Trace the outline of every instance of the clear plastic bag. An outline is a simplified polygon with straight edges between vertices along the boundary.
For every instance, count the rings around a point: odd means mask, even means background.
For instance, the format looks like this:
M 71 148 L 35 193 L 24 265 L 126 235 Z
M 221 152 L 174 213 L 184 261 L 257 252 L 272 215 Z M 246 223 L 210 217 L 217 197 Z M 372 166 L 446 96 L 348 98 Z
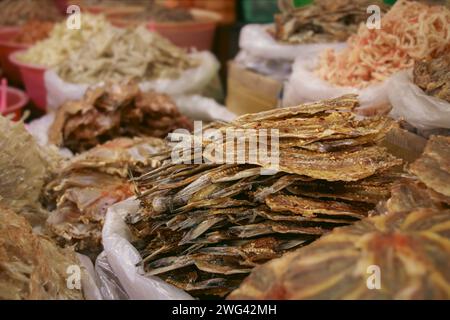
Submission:
M 287 44 L 278 42 L 266 31 L 271 24 L 250 24 L 243 27 L 240 34 L 239 45 L 241 50 L 243 50 L 256 57 L 268 59 L 293 61 L 299 57 L 308 58 L 317 54 L 325 49 L 330 48 L 338 50 L 343 48 L 347 45 L 344 43 L 328 43 L 306 44 Z
M 125 290 L 120 283 L 119 279 L 115 275 L 109 262 L 107 256 L 105 252 L 102 252 L 97 258 L 95 264 L 95 271 L 98 277 L 99 281 L 99 289 L 104 300 L 128 300 L 129 297 Z
M 264 75 L 269 75 L 275 79 L 286 80 L 289 76 L 292 70 L 292 63 L 298 57 L 305 59 L 313 57 L 325 49 L 330 48 L 337 50 L 344 48 L 347 44 L 343 43 L 329 43 L 307 44 L 288 44 L 279 42 L 266 30 L 272 25 L 268 24 L 250 24 L 243 27 L 240 33 L 239 45 L 241 50 L 235 59 L 240 65 Z
M 193 58 L 200 59 L 200 64 L 198 67 L 186 70 L 177 79 L 157 79 L 140 83 L 140 87 L 144 92 L 152 90 L 173 95 L 184 95 L 201 93 L 204 88 L 214 79 L 218 72 L 220 64 L 211 52 L 196 52 L 191 54 Z M 52 70 L 47 70 L 44 75 L 44 79 L 47 92 L 47 108 L 50 110 L 55 110 L 65 102 L 72 100 L 77 100 L 81 99 L 86 91 L 90 86 L 86 84 L 78 84 L 68 83 L 64 81 Z M 95 85 L 102 86 L 103 81 Z
M 221 105 L 212 99 L 197 95 L 190 95 L 188 96 L 173 96 L 174 100 L 180 112 L 184 115 L 194 120 L 198 120 L 210 122 L 215 121 L 223 121 L 228 122 L 233 120 L 236 116 L 235 114 L 229 111 L 226 107 Z
M 129 241 L 131 237 L 130 231 L 124 220 L 128 213 L 132 213 L 137 211 L 139 207 L 139 201 L 132 198 L 116 204 L 108 209 L 102 233 L 102 238 L 104 250 L 112 270 L 129 297 L 130 299 L 147 300 L 166 300 L 193 299 L 190 295 L 154 276 L 144 276 L 142 267 L 137 265 L 142 259 L 138 252 Z
M 295 62 L 293 67 L 293 71 L 285 87 L 283 99 L 283 106 L 290 106 L 297 105 L 301 103 L 310 102 L 325 99 L 336 98 L 345 94 L 358 94 L 360 102 L 360 106 L 357 110 L 360 114 L 367 115 L 379 114 L 388 112 L 390 108 L 387 90 L 388 85 L 386 81 L 361 89 L 350 87 L 339 87 L 329 83 L 319 78 L 314 72 L 318 62 L 318 58 L 305 60 L 299 57 Z
M 427 95 L 423 90 L 413 83 L 412 69 L 402 71 L 394 75 L 388 82 L 388 95 L 392 108 L 390 116 L 397 119 L 402 118 L 415 127 L 421 130 L 439 129 L 443 128 L 450 129 L 450 103 L 440 99 Z

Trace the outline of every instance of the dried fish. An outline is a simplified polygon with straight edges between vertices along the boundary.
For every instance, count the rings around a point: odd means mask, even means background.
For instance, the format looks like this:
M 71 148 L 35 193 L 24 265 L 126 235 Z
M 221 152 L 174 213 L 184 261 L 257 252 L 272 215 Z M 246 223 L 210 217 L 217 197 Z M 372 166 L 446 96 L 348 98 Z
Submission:
M 169 96 L 153 92 L 141 92 L 136 81 L 126 81 L 121 83 L 108 83 L 103 86 L 89 89 L 82 100 L 68 102 L 59 108 L 49 132 L 49 141 L 59 146 L 64 146 L 75 152 L 84 151 L 112 139 L 123 136 L 147 136 L 159 138 L 164 138 L 167 134 L 175 129 L 182 128 L 191 129 L 191 121 L 180 114 L 175 104 Z
M 381 1 L 357 0 L 359 1 L 349 0 L 328 1 L 326 0 L 317 0 L 312 4 L 297 8 L 293 8 L 289 4 L 285 11 L 275 16 L 275 26 L 274 30 L 270 30 L 278 41 L 296 44 L 306 43 L 339 42 L 345 42 L 349 36 L 356 32 L 361 22 L 367 21 L 367 15 L 366 11 L 369 6 L 376 4 L 384 13 L 388 7 Z
M 367 216 L 379 200 L 385 200 L 390 196 L 389 188 L 397 177 L 391 169 L 402 163 L 377 144 L 396 123 L 382 116 L 359 121 L 351 111 L 359 104 L 355 95 L 348 95 L 340 98 L 243 116 L 230 123 L 215 126 L 222 133 L 232 130 L 244 130 L 243 139 L 259 135 L 258 130 L 245 133 L 245 129 L 280 129 L 279 171 L 266 175 L 265 166 L 257 157 L 255 162 L 249 158 L 251 144 L 242 144 L 250 149 L 242 163 L 224 163 L 215 159 L 216 154 L 206 154 L 202 160 L 213 160 L 202 164 L 170 164 L 170 158 L 160 159 L 163 163 L 161 168 L 146 172 L 132 181 L 136 184 L 141 205 L 140 214 L 131 216 L 127 220 L 143 259 L 141 264 L 147 274 L 156 275 L 195 296 L 225 296 L 239 285 L 246 274 L 259 265 L 305 245 L 330 232 L 336 227 L 350 225 Z M 226 148 L 227 140 L 202 141 L 202 149 L 215 144 Z
M 50 234 L 61 246 L 74 246 L 76 250 L 95 257 L 101 249 L 101 230 L 108 207 L 133 195 L 134 187 L 132 182 L 127 181 L 128 172 L 138 173 L 144 168 L 151 166 L 150 155 L 157 153 L 166 146 L 163 141 L 156 138 L 119 138 L 94 148 L 73 158 L 45 188 L 45 196 L 46 204 L 53 210 L 47 220 L 46 226 Z

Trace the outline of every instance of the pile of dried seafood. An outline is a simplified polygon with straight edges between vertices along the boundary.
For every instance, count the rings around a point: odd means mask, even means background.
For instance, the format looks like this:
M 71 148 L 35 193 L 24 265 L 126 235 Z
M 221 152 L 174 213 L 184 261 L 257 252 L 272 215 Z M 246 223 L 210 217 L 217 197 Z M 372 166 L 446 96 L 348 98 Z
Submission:
M 61 246 L 74 246 L 76 250 L 95 257 L 101 249 L 101 232 L 104 219 L 108 207 L 133 195 L 133 184 L 127 180 L 130 173 L 136 174 L 145 168 L 153 168 L 159 165 L 158 160 L 148 160 L 153 156 L 166 148 L 166 144 L 162 140 L 155 138 L 118 138 L 107 143 L 96 147 L 72 159 L 54 180 L 46 186 L 45 198 L 48 205 L 53 209 L 47 221 L 47 229 Z
M 7 300 L 12 299 L 16 300 L 71 299 L 84 299 L 82 290 L 68 288 L 66 280 L 68 267 L 72 265 L 80 265 L 73 251 L 69 249 L 60 249 L 55 244 L 45 237 L 33 234 L 30 224 L 23 218 L 10 209 L 0 204 L 0 300 Z
M 142 24 L 136 28 L 123 29 L 110 26 L 97 33 L 81 47 L 77 50 L 71 52 L 70 56 L 55 68 L 58 74 L 66 82 L 89 84 L 96 84 L 106 79 L 114 81 L 119 81 L 127 77 L 135 77 L 142 81 L 164 78 L 178 78 L 182 72 L 198 66 L 200 61 L 187 54 L 185 50 L 178 47 L 167 39 L 154 32 L 150 31 Z
M 284 12 L 275 16 L 275 26 L 274 35 L 277 40 L 294 44 L 309 43 L 343 42 L 352 34 L 356 32 L 360 23 L 366 21 L 368 17 L 367 10 L 368 6 L 376 4 L 385 12 L 386 8 L 382 1 L 364 0 L 341 0 L 337 1 L 321 0 L 315 0 L 313 4 L 295 9 L 287 7 Z
M 378 201 L 389 197 L 389 187 L 396 175 L 392 169 L 401 162 L 376 144 L 395 123 L 383 116 L 359 121 L 351 111 L 359 104 L 357 98 L 352 95 L 335 99 L 243 116 L 217 129 L 222 132 L 250 129 L 279 129 L 279 172 L 269 175 L 261 170 L 266 164 L 249 156 L 242 164 L 221 164 L 213 155 L 207 164 L 177 164 L 168 159 L 160 168 L 146 173 L 136 179 L 142 206 L 138 214 L 130 214 L 127 220 L 136 238 L 135 244 L 143 258 L 142 264 L 147 275 L 156 275 L 197 297 L 212 296 L 223 297 L 236 288 L 254 267 L 294 249 L 309 243 L 338 226 L 349 225 L 366 216 Z M 219 150 L 226 144 L 221 140 L 203 142 L 204 151 L 214 143 Z
M 79 152 L 89 149 L 114 138 L 124 136 L 149 136 L 163 138 L 174 129 L 183 128 L 191 129 L 191 121 L 180 113 L 171 98 L 163 94 L 153 92 L 143 93 L 135 82 L 125 82 L 120 84 L 110 84 L 88 90 L 82 100 L 68 102 L 58 109 L 56 116 L 49 133 L 49 141 L 58 146 L 66 147 L 75 152 Z
M 418 61 L 415 63 L 413 72 L 414 76 L 414 83 L 422 89 L 427 94 L 444 100 L 450 103 L 450 52 L 447 52 L 434 59 L 426 61 Z
M 383 215 L 365 219 L 351 226 L 336 229 L 331 233 L 309 246 L 275 260 L 254 270 L 238 289 L 228 297 L 235 299 L 450 299 L 450 252 L 447 247 L 450 240 L 450 138 L 432 137 L 428 143 L 423 156 L 410 166 L 410 170 L 417 178 L 412 177 L 396 184 L 392 189 L 392 196 L 380 211 Z M 377 280 L 369 281 L 369 275 L 378 277 L 380 287 L 376 288 Z

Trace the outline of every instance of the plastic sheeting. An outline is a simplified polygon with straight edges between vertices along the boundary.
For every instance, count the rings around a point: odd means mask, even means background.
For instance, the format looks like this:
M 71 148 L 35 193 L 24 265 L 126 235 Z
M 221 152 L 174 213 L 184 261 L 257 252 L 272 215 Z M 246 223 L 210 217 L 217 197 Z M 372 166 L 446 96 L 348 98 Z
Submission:
M 130 242 L 131 234 L 129 229 L 124 220 L 128 213 L 132 213 L 137 211 L 139 207 L 139 202 L 132 198 L 109 207 L 102 232 L 104 251 L 112 270 L 130 299 L 151 300 L 166 300 L 193 299 L 190 295 L 154 276 L 144 276 L 142 267 L 136 265 L 141 261 L 141 257 L 136 249 Z
M 332 48 L 336 50 L 344 48 L 347 44 L 343 43 L 294 44 L 288 44 L 277 41 L 267 30 L 271 25 L 269 24 L 249 24 L 242 28 L 240 35 L 239 44 L 241 50 L 235 59 L 238 63 L 247 68 L 255 71 L 261 74 L 268 75 L 279 80 L 286 80 L 289 76 L 292 70 L 292 63 L 296 58 L 307 59 L 314 57 L 327 48 Z
M 362 89 L 350 87 L 341 87 L 333 85 L 318 77 L 314 71 L 318 63 L 318 59 L 313 59 L 305 60 L 301 58 L 297 58 L 294 65 L 292 74 L 285 88 L 283 100 L 283 106 L 291 106 L 303 103 L 326 99 L 336 98 L 345 94 L 356 94 L 359 96 L 360 106 L 357 111 L 361 114 L 366 115 L 370 115 L 384 113 L 388 112 L 389 108 L 389 100 L 387 91 L 388 81 L 385 81 L 379 84 L 375 84 Z
M 402 71 L 394 75 L 388 82 L 388 93 L 389 99 L 393 107 L 390 114 L 394 119 L 402 118 L 415 127 L 422 130 L 439 129 L 443 128 L 450 129 L 450 102 L 427 95 L 423 90 L 413 83 L 412 69 Z
M 200 64 L 198 67 L 186 70 L 177 79 L 157 79 L 140 83 L 140 88 L 145 92 L 152 90 L 173 95 L 185 95 L 201 93 L 204 88 L 213 80 L 219 70 L 220 64 L 211 52 L 197 52 L 191 54 L 193 58 L 200 59 Z M 55 110 L 65 102 L 72 100 L 78 100 L 82 98 L 89 86 L 88 84 L 78 84 L 68 83 L 63 80 L 52 70 L 47 70 L 44 75 L 44 79 L 47 92 L 47 108 L 50 110 Z M 95 85 L 102 86 L 105 83 L 101 82 Z

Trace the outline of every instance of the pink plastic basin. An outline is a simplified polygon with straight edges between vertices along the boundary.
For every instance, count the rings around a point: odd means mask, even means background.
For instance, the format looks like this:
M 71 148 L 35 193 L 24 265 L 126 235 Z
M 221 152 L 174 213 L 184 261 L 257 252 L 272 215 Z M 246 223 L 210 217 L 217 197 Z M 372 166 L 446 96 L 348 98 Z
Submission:
M 9 56 L 16 51 L 23 50 L 29 47 L 28 45 L 18 44 L 11 41 L 20 31 L 20 27 L 4 27 L 0 29 L 0 66 L 5 76 L 10 82 L 18 85 L 22 84 L 22 80 L 19 69 L 9 61 Z
M 149 30 L 158 32 L 158 33 L 172 41 L 177 46 L 185 48 L 194 48 L 200 51 L 207 50 L 211 50 L 212 48 L 214 36 L 218 21 L 220 20 L 220 16 L 212 12 L 198 9 L 192 9 L 191 12 L 194 17 L 195 21 L 181 22 L 158 22 L 152 21 L 147 24 Z
M 7 106 L 6 110 L 1 114 L 5 116 L 13 114 L 13 120 L 17 121 L 21 119 L 22 114 L 22 110 L 24 106 L 28 103 L 29 99 L 27 95 L 21 90 L 15 88 L 9 87 L 7 89 Z
M 44 79 L 44 74 L 47 68 L 42 66 L 25 63 L 17 60 L 17 56 L 23 53 L 25 51 L 18 51 L 13 53 L 9 56 L 10 60 L 13 64 L 19 68 L 22 77 L 26 92 L 34 104 L 39 108 L 46 111 L 47 99 L 47 92 Z

